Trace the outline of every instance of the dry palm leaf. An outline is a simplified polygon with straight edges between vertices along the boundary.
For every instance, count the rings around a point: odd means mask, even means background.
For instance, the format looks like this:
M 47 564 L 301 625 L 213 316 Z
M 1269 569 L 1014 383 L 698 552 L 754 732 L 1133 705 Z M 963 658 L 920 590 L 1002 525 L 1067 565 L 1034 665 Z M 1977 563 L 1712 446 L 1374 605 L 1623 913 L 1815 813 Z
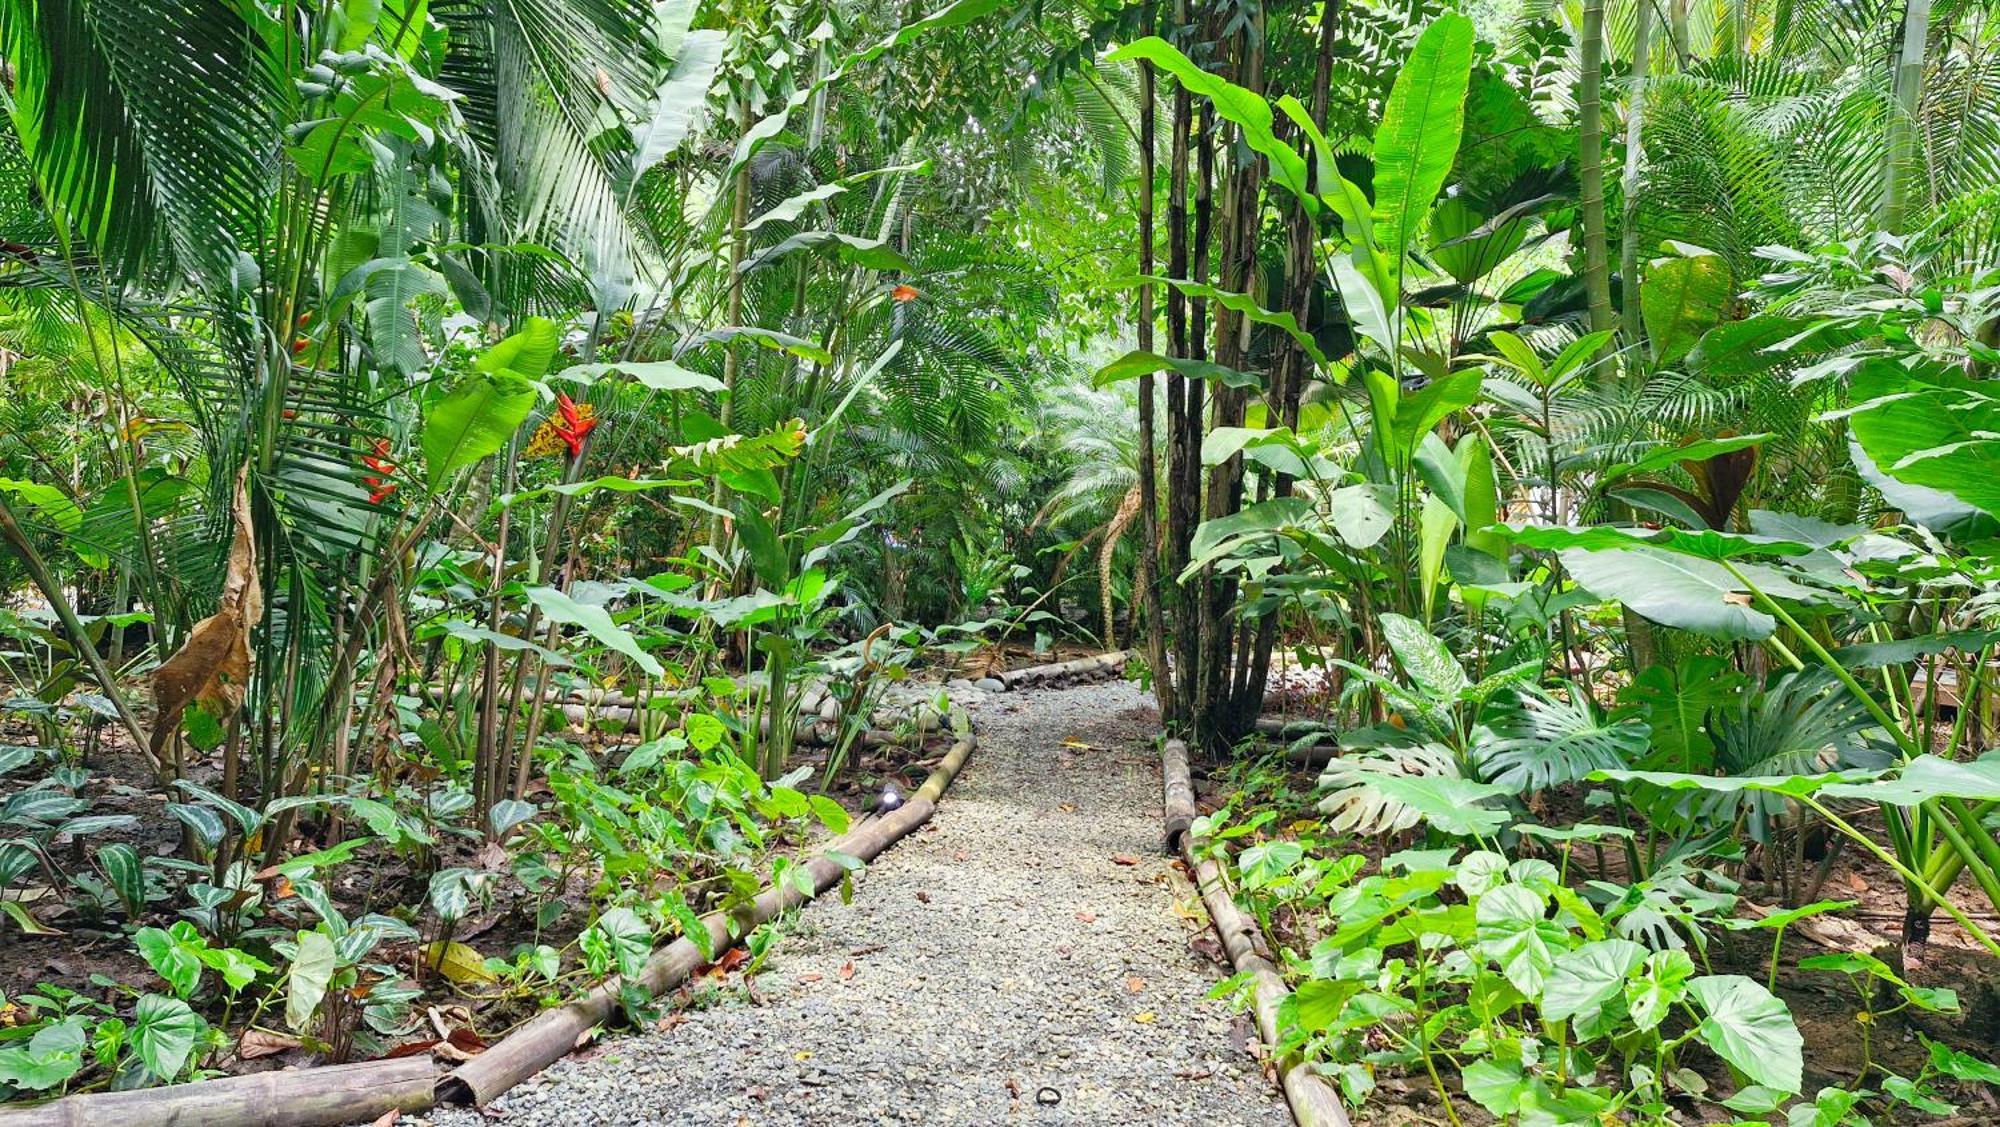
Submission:
M 178 730 L 188 705 L 196 704 L 220 723 L 241 707 L 250 674 L 249 630 L 261 619 L 264 598 L 258 585 L 254 530 L 251 520 L 246 466 L 238 475 L 232 510 L 234 530 L 218 612 L 196 625 L 183 647 L 153 672 L 153 692 L 157 714 L 149 742 L 155 758 L 164 762 L 163 750 Z

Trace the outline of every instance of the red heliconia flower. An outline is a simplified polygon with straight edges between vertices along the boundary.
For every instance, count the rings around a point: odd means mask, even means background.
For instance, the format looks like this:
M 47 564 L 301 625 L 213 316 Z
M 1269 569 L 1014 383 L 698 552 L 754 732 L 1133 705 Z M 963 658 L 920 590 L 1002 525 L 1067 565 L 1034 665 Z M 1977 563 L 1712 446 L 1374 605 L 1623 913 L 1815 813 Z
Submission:
M 916 300 L 920 295 L 920 291 L 913 286 L 906 284 L 898 284 L 891 291 L 892 299 L 899 303 L 908 303 Z
M 377 438 L 374 442 L 373 453 L 362 456 L 362 462 L 376 474 L 363 477 L 364 484 L 370 488 L 369 504 L 378 505 L 399 489 L 398 485 L 386 479 L 397 471 L 397 464 L 390 459 L 391 445 L 387 438 Z
M 592 404 L 578 405 L 564 393 L 557 392 L 557 417 L 554 428 L 557 435 L 564 442 L 572 459 L 580 456 L 585 439 L 598 424 Z

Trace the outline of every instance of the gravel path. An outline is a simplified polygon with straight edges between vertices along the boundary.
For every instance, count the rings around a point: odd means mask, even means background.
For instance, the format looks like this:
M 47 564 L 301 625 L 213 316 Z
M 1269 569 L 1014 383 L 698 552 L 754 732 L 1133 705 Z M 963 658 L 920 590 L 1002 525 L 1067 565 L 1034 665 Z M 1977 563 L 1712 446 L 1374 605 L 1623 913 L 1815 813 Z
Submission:
M 1190 889 L 1161 854 L 1158 765 L 1149 737 L 1157 727 L 1148 698 L 1127 682 L 993 696 L 975 712 L 980 746 L 930 824 L 890 850 L 864 875 L 849 906 L 832 896 L 804 911 L 756 980 L 757 998 L 690 1010 L 667 1031 L 617 1038 L 558 1064 L 494 1104 L 500 1122 L 523 1125 L 644 1124 L 1140 1124 L 1287 1125 L 1292 1120 L 1244 1047 L 1247 1025 L 1204 994 L 1225 972 L 1188 948 L 1195 926 L 1173 910 Z M 492 1121 L 468 1111 L 436 1113 L 441 1127 L 470 1127 Z

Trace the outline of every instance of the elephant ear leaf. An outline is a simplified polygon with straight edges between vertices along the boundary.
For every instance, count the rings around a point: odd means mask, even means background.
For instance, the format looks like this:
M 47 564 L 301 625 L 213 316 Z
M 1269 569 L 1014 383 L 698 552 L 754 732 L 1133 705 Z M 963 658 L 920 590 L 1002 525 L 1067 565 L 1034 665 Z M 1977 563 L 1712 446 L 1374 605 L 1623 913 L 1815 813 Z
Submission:
M 1473 22 L 1456 13 L 1445 13 L 1432 22 L 1419 37 L 1392 88 L 1375 139 L 1373 228 L 1381 251 L 1397 262 L 1427 215 L 1456 159 L 1462 136 L 1464 109 L 1474 50 Z

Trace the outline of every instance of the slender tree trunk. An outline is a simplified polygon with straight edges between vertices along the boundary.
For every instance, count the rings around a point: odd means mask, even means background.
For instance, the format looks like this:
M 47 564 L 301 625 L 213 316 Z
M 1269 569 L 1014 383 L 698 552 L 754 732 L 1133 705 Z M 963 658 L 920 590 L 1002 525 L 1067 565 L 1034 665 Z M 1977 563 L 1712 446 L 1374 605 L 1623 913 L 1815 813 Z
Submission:
M 1621 186 L 1621 277 L 1624 339 L 1627 346 L 1636 352 L 1645 341 L 1640 298 L 1640 234 L 1637 221 L 1641 174 L 1643 165 L 1643 124 L 1653 30 L 1652 0 L 1639 0 L 1636 12 L 1632 75 L 1625 132 L 1625 160 Z
M 1171 675 L 1174 681 L 1170 727 L 1184 732 L 1191 724 L 1189 681 L 1192 659 L 1193 627 L 1189 589 L 1178 580 L 1189 559 L 1195 511 L 1184 477 L 1189 414 L 1199 411 L 1199 402 L 1191 398 L 1191 382 L 1175 373 L 1166 377 L 1168 420 L 1167 451 L 1167 534 L 1165 543 L 1167 610 L 1170 614 L 1174 645 Z M 1193 258 L 1189 225 L 1190 152 L 1193 139 L 1193 104 L 1189 91 L 1176 85 L 1171 140 L 1169 208 L 1169 274 L 1178 280 L 1190 277 Z M 1186 295 L 1176 288 L 1169 288 L 1167 299 L 1169 343 L 1173 356 L 1185 358 L 1195 355 L 1193 313 Z M 1176 5 L 1177 23 L 1187 22 L 1184 0 Z
M 1290 217 L 1286 279 L 1289 310 L 1302 327 L 1310 324 L 1311 300 L 1317 284 L 1315 249 L 1319 233 L 1316 220 L 1301 206 L 1295 206 Z M 1272 610 L 1261 617 L 1235 692 L 1236 725 L 1247 731 L 1261 711 L 1282 615 Z M 1279 339 L 1280 361 L 1273 367 L 1273 390 L 1268 406 L 1276 424 L 1296 429 L 1304 390 L 1312 371 L 1310 357 L 1288 336 Z M 1324 130 L 1328 114 L 1333 50 L 1340 6 L 1335 0 L 1322 4 L 1317 64 L 1307 109 L 1316 125 Z M 1306 159 L 1308 191 L 1319 190 L 1317 160 L 1308 139 L 1300 137 L 1299 148 Z M 1278 475 L 1272 485 L 1273 497 L 1291 496 L 1295 483 L 1289 475 Z
M 1603 135 L 1601 96 L 1604 54 L 1604 0 L 1585 0 L 1581 32 L 1581 73 L 1579 85 L 1581 222 L 1590 331 L 1613 331 L 1616 327 L 1611 300 L 1603 173 Z
M 749 164 L 746 160 L 736 174 L 732 188 L 729 240 L 727 323 L 731 326 L 739 325 L 742 315 L 744 290 L 742 265 L 746 249 L 745 227 L 748 221 L 751 189 Z M 731 341 L 726 344 L 722 379 L 723 389 L 718 410 L 718 419 L 725 433 L 733 423 L 734 391 L 741 364 L 740 342 Z M 721 545 L 725 519 L 718 513 L 711 517 L 710 544 Z M 747 99 L 741 111 L 739 125 L 741 134 L 747 134 L 754 123 Z M 718 478 L 712 490 L 711 503 L 720 509 L 724 486 Z
M 1198 690 L 1196 731 L 1212 753 L 1222 753 L 1241 736 L 1239 708 L 1232 690 L 1236 662 L 1249 656 L 1235 643 L 1238 632 L 1233 616 L 1238 588 L 1234 578 L 1211 567 L 1203 569 L 1200 637 L 1202 674 Z M 1262 157 L 1252 156 L 1228 171 L 1222 203 L 1218 285 L 1226 291 L 1249 293 L 1254 290 L 1263 176 Z M 1209 470 L 1204 514 L 1207 520 L 1222 519 L 1240 510 L 1244 491 L 1244 462 L 1240 453 Z M 1247 367 L 1251 321 L 1221 306 L 1216 310 L 1215 359 L 1225 367 Z M 1263 94 L 1263 31 L 1260 25 L 1232 38 L 1232 51 L 1240 60 L 1238 80 L 1247 90 Z M 1247 389 L 1216 387 L 1211 427 L 1240 427 L 1245 420 Z M 1239 152 L 1233 144 L 1225 152 Z
M 1916 156 L 1916 121 L 1921 103 L 1932 0 L 1908 0 L 1905 8 L 1894 78 L 1895 107 L 1889 121 L 1889 141 L 1883 174 L 1883 194 L 1878 216 L 1881 227 L 1888 231 L 1901 231 L 1909 212 L 1912 193 L 1912 169 Z
M 1159 583 L 1160 539 L 1156 474 L 1155 379 L 1151 373 L 1140 376 L 1138 418 L 1138 487 L 1140 495 L 1140 542 L 1135 580 L 1140 596 L 1138 603 L 1146 621 L 1144 647 L 1161 716 L 1166 719 L 1175 713 L 1175 693 L 1166 658 L 1166 629 Z M 1156 96 L 1154 70 L 1150 62 L 1140 62 L 1139 177 L 1138 210 L 1140 274 L 1151 275 L 1154 267 L 1154 207 Z M 1150 283 L 1140 289 L 1137 334 L 1138 347 L 1145 352 L 1154 350 L 1155 290 Z M 1152 34 L 1153 12 L 1150 2 L 1142 18 L 1142 32 Z

